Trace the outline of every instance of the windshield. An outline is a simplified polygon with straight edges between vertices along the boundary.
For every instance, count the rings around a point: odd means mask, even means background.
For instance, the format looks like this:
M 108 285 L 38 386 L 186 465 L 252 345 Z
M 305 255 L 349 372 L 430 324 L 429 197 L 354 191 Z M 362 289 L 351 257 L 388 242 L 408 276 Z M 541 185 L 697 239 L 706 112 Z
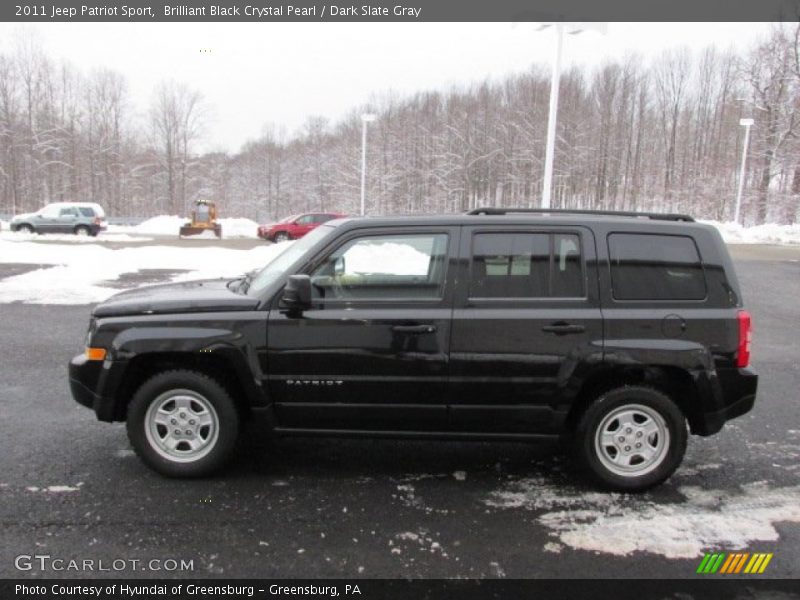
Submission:
M 315 229 L 291 245 L 263 268 L 258 274 L 254 276 L 247 290 L 247 295 L 255 295 L 279 279 L 293 263 L 300 259 L 306 252 L 320 240 L 330 234 L 334 227 L 325 225 Z

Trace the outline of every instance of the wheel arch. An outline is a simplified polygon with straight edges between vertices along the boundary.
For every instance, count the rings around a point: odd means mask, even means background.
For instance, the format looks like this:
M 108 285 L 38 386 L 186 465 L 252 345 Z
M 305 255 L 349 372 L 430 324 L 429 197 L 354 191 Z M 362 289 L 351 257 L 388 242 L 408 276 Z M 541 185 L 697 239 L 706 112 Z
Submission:
M 259 403 L 254 391 L 249 389 L 244 383 L 234 362 L 223 352 L 196 353 L 192 352 L 169 351 L 138 354 L 129 360 L 115 396 L 114 421 L 122 421 L 126 419 L 128 406 L 133 396 L 143 383 L 159 373 L 172 370 L 182 370 L 195 371 L 210 376 L 228 391 L 243 419 L 250 418 L 251 407 Z
M 612 366 L 599 369 L 585 379 L 566 417 L 565 428 L 570 432 L 574 432 L 584 412 L 602 394 L 618 387 L 640 385 L 654 388 L 664 393 L 676 404 L 688 421 L 692 434 L 701 431 L 703 426 L 703 415 L 700 394 L 695 379 L 689 371 L 680 367 L 657 365 L 630 365 L 628 366 Z

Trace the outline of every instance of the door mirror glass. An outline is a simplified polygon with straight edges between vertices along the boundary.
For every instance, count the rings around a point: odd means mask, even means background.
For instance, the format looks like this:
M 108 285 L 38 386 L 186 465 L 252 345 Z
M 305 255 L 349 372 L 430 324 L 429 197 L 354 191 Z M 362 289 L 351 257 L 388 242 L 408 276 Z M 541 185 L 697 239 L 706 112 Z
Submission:
M 311 278 L 307 275 L 302 274 L 290 276 L 282 295 L 279 304 L 281 311 L 290 315 L 298 315 L 304 311 L 311 308 Z

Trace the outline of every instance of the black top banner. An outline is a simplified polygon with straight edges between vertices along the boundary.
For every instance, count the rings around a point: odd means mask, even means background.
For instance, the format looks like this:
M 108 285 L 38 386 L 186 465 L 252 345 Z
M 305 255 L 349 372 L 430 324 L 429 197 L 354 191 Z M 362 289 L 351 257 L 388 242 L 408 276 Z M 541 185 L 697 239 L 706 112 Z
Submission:
M 264 0 L 233 0 L 213 2 L 206 0 L 177 0 L 170 2 L 147 0 L 95 0 L 18 1 L 0 2 L 0 21 L 25 22 L 69 21 L 205 22 L 278 22 L 285 21 L 308 22 L 451 22 L 654 21 L 796 21 L 800 12 L 800 0 L 760 0 L 754 1 L 702 0 L 514 0 L 373 0 L 368 3 L 333 2 L 321 0 L 294 0 L 287 2 Z

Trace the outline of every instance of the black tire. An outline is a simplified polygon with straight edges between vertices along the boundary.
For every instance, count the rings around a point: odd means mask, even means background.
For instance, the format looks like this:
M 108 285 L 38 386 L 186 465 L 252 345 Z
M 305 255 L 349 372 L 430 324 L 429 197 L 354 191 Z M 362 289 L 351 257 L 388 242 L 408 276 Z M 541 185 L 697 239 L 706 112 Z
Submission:
M 285 241 L 289 241 L 291 238 L 288 232 L 281 231 L 281 232 L 276 233 L 274 236 L 274 242 L 277 243 L 283 242 Z
M 688 437 L 685 417 L 677 405 L 665 394 L 653 388 L 642 386 L 623 386 L 603 393 L 586 410 L 579 421 L 574 441 L 574 448 L 578 462 L 598 483 L 611 490 L 623 492 L 641 492 L 658 485 L 670 477 L 680 464 L 685 453 Z M 618 432 L 613 427 L 622 427 L 622 421 L 614 418 L 615 411 L 622 411 L 624 407 L 632 407 L 633 425 Z M 653 427 L 662 429 L 665 434 L 659 441 L 659 433 L 649 434 L 644 431 L 648 421 L 636 421 L 637 414 L 640 419 L 649 413 L 653 415 Z M 646 452 L 660 443 L 660 448 L 650 460 L 637 453 L 636 444 L 648 444 Z M 597 431 L 602 428 L 610 434 L 614 445 L 604 444 Z M 631 464 L 616 466 L 613 462 L 615 451 L 623 462 L 627 460 Z
M 74 227 L 74 234 L 76 235 L 80 235 L 91 236 L 92 233 L 90 228 L 86 226 L 81 225 Z
M 127 415 L 127 430 L 129 439 L 137 455 L 150 467 L 163 475 L 171 477 L 200 477 L 209 475 L 220 469 L 231 457 L 235 449 L 240 427 L 239 414 L 231 397 L 225 388 L 212 378 L 202 373 L 186 370 L 173 370 L 161 373 L 147 380 L 138 388 L 129 405 Z M 157 403 L 161 404 L 171 391 L 178 390 L 196 395 L 213 408 L 218 426 L 215 441 L 207 443 L 206 453 L 195 459 L 190 456 L 172 459 L 164 455 L 170 451 L 158 447 L 152 433 L 148 433 L 148 410 Z M 195 435 L 200 436 L 199 428 Z
M 35 233 L 35 231 L 32 225 L 25 223 L 22 224 L 18 226 L 17 225 L 16 231 L 19 232 L 31 234 Z

